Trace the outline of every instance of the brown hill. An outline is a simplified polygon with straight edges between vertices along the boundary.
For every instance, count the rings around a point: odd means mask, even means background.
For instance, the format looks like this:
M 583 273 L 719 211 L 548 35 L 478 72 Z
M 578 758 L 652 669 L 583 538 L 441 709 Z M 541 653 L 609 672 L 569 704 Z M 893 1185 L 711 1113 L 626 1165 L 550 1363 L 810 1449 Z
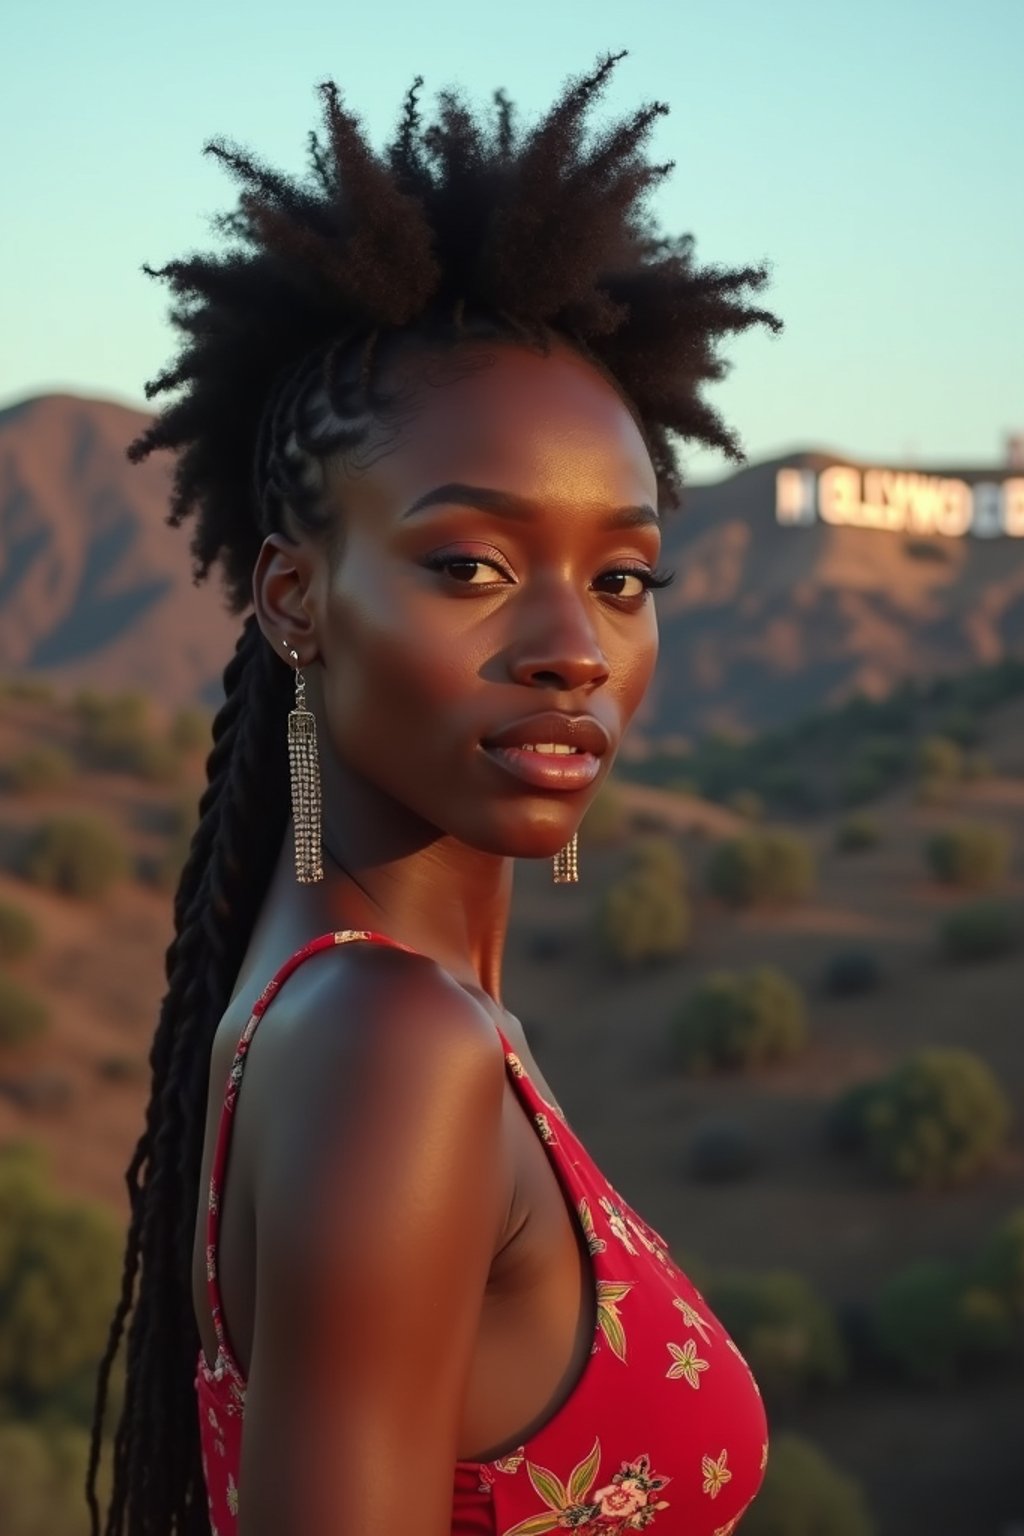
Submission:
M 805 711 L 840 702 L 857 691 L 879 698 L 905 678 L 933 677 L 992 662 L 1024 645 L 1024 539 L 920 537 L 818 522 L 802 527 L 780 527 L 775 518 L 775 476 L 782 466 L 820 469 L 836 462 L 857 466 L 857 460 L 826 453 L 800 452 L 749 467 L 716 484 L 691 488 L 685 512 L 665 538 L 665 562 L 677 569 L 676 583 L 658 598 L 662 647 L 656 682 L 648 701 L 645 723 L 654 734 L 723 728 L 742 731 L 785 723 Z M 979 478 L 977 471 L 935 471 Z
M 819 468 L 837 461 L 834 454 L 797 453 L 747 468 L 716 484 L 690 488 L 686 512 L 667 532 L 665 559 L 679 570 L 676 583 L 659 598 L 663 648 L 657 678 L 630 746 L 639 752 L 651 738 L 685 737 L 714 726 L 744 730 L 775 724 L 859 690 L 878 696 L 903 677 L 939 674 L 997 659 L 1007 649 L 1024 645 L 1024 540 L 937 537 L 925 540 L 823 523 L 784 529 L 775 520 L 775 474 L 782 465 Z M 227 616 L 214 577 L 208 590 L 192 586 L 187 529 L 166 525 L 172 461 L 159 453 L 140 467 L 128 464 L 123 449 L 148 420 L 145 415 L 108 402 L 54 394 L 0 411 L 0 672 L 42 675 L 61 687 L 137 688 L 171 708 L 189 702 L 219 703 L 221 672 L 233 646 L 238 623 Z
M 215 591 L 192 585 L 188 529 L 167 526 L 171 466 L 167 455 L 157 455 L 137 468 L 125 459 L 125 446 L 147 424 L 148 416 L 108 402 L 56 395 L 29 400 L 0 412 L 0 668 L 6 673 L 40 675 L 63 689 L 81 686 L 145 691 L 157 704 L 214 703 L 221 695 L 219 675 L 233 648 L 238 621 L 230 620 Z

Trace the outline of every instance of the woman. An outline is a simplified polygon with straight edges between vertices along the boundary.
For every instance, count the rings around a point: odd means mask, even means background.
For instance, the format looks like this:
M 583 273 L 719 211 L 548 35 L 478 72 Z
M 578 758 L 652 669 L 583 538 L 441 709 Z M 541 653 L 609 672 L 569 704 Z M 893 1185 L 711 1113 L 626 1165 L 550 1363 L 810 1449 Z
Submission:
M 239 1532 L 243 1536 L 438 1536 L 451 1530 L 527 1536 L 558 1527 L 714 1536 L 731 1531 L 762 1479 L 767 1449 L 763 1408 L 748 1368 L 655 1232 L 614 1192 L 571 1131 L 501 995 L 501 964 L 515 858 L 554 857 L 556 879 L 575 878 L 575 834 L 653 674 L 661 514 L 680 498 L 669 431 L 741 456 L 699 387 L 722 374 L 715 341 L 775 317 L 744 302 L 766 273 L 694 268 L 689 240 L 658 235 L 644 196 L 670 170 L 641 156 L 660 103 L 582 145 L 584 118 L 618 59 L 607 56 L 524 135 L 501 92 L 490 128 L 447 92 L 435 124 L 421 130 L 415 81 L 388 150 L 375 154 L 330 82 L 322 86 L 327 143 L 311 135 L 311 179 L 296 184 L 221 142 L 208 146 L 245 184 L 236 212 L 218 221 L 232 247 L 165 266 L 183 350 L 146 392 L 184 391 L 128 450 L 134 461 L 161 447 L 179 451 L 170 522 L 196 511 L 195 580 L 219 562 L 232 613 L 252 607 L 226 675 L 199 821 L 177 894 L 146 1128 L 127 1174 L 132 1206 L 122 1297 L 99 1378 L 88 1494 L 97 1533 L 96 1471 L 110 1368 L 130 1309 L 126 1387 L 104 1533 Z

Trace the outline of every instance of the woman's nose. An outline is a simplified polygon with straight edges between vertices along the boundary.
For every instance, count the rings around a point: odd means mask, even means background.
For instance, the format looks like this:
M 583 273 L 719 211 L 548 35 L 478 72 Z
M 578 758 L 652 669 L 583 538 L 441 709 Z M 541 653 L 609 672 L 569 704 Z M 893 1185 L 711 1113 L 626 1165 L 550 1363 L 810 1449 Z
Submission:
M 597 685 L 605 681 L 610 673 L 608 663 L 585 605 L 575 592 L 551 593 L 550 589 L 533 604 L 528 620 L 522 609 L 524 630 L 511 645 L 510 671 L 514 681 L 528 686 L 546 683 L 568 690 Z

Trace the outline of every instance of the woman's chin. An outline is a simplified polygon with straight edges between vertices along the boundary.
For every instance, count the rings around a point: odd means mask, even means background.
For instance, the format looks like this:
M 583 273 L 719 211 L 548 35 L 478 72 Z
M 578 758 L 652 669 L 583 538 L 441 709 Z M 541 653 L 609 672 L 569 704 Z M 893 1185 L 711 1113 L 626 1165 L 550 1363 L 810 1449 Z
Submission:
M 573 836 L 574 827 L 554 828 L 550 825 L 504 836 L 492 849 L 506 857 L 529 861 L 534 861 L 554 858 Z

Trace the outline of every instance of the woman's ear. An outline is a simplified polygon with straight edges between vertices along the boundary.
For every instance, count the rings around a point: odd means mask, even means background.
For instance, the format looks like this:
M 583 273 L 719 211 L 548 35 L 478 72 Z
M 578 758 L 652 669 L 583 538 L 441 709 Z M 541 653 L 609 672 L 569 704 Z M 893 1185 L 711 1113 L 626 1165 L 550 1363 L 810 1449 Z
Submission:
M 305 667 L 319 659 L 315 616 L 317 579 L 320 562 L 306 544 L 292 542 L 280 533 L 272 533 L 264 540 L 253 568 L 252 585 L 254 609 L 261 630 L 275 652 L 293 665 Z M 297 664 L 291 654 L 292 649 L 299 654 Z

